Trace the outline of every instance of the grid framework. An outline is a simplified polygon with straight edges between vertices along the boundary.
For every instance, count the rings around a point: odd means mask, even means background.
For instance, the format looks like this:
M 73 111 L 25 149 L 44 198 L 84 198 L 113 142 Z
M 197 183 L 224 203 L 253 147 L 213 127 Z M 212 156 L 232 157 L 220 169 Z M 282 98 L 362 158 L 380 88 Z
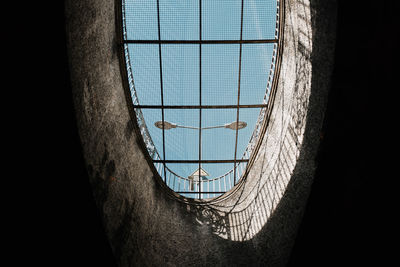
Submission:
M 133 107 L 137 114 L 138 119 L 144 120 L 141 109 L 157 109 L 161 110 L 162 123 L 164 124 L 165 118 L 165 110 L 172 109 L 195 109 L 199 111 L 198 137 L 199 152 L 197 160 L 166 160 L 165 137 L 165 130 L 163 126 L 162 131 L 162 157 L 159 156 L 155 158 L 151 155 L 158 172 L 162 174 L 163 181 L 168 184 L 167 177 L 167 172 L 181 178 L 186 179 L 174 173 L 165 165 L 168 163 L 176 163 L 180 164 L 197 163 L 200 170 L 203 163 L 233 163 L 233 169 L 229 172 L 233 179 L 233 186 L 238 182 L 238 164 L 250 162 L 250 158 L 237 158 L 238 128 L 235 129 L 235 152 L 232 158 L 221 160 L 202 159 L 202 111 L 205 109 L 236 109 L 236 123 L 239 123 L 240 113 L 240 109 L 261 108 L 260 115 L 257 124 L 262 124 L 268 103 L 268 86 L 271 87 L 277 55 L 277 47 L 280 39 L 280 35 L 278 29 L 280 25 L 280 7 L 281 1 L 277 1 L 277 12 L 276 21 L 275 38 L 271 39 L 261 39 L 243 40 L 243 10 L 244 0 L 241 1 L 240 18 L 240 38 L 235 40 L 227 40 L 223 39 L 215 40 L 202 40 L 202 0 L 199 0 L 199 33 L 198 40 L 165 40 L 161 38 L 160 7 L 159 0 L 156 1 L 157 7 L 157 28 L 158 40 L 143 39 L 139 40 L 127 38 L 125 18 L 125 1 L 122 0 L 123 6 L 124 39 L 123 40 L 127 62 L 130 65 L 128 49 L 128 44 L 154 44 L 158 45 L 160 87 L 161 97 L 161 105 L 140 105 L 136 95 L 133 96 Z M 237 91 L 237 105 L 204 105 L 202 102 L 202 45 L 207 45 L 210 44 L 239 44 L 239 63 Z M 169 45 L 172 44 L 193 44 L 198 45 L 199 53 L 199 101 L 198 105 L 164 105 L 164 101 L 162 57 L 162 45 Z M 242 44 L 265 44 L 267 43 L 274 44 L 274 57 L 275 61 L 271 66 L 268 80 L 267 91 L 262 104 L 240 104 L 240 98 L 242 51 Z M 202 183 L 198 182 L 198 191 L 192 192 L 175 190 L 176 192 L 184 194 L 198 194 L 199 198 L 204 194 L 220 194 L 226 192 L 226 190 L 213 191 L 201 189 Z M 149 143 L 152 143 L 150 134 L 144 129 L 143 136 L 148 136 Z M 255 132 L 260 130 L 256 128 L 252 137 L 252 141 L 258 141 L 253 138 Z M 159 154 L 153 145 L 155 151 L 154 154 Z M 246 150 L 245 154 L 253 149 Z

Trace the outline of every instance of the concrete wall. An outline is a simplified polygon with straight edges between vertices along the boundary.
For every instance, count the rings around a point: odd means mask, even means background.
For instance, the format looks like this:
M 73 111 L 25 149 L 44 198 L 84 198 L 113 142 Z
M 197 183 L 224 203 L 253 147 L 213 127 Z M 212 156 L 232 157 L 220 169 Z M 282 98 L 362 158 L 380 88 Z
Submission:
M 120 266 L 238 266 L 284 266 L 289 255 L 309 192 L 315 170 L 314 161 L 320 138 L 320 130 L 324 113 L 332 66 L 335 25 L 335 1 L 285 0 L 285 10 L 284 47 L 279 82 L 270 121 L 255 163 L 246 180 L 228 197 L 222 200 L 201 205 L 182 202 L 173 197 L 157 180 L 145 158 L 144 152 L 140 145 L 140 136 L 136 136 L 134 119 L 129 112 L 122 81 L 119 62 L 115 20 L 115 2 L 103 0 L 66 0 L 67 34 L 71 75 L 77 121 L 88 171 L 98 207 L 103 217 L 103 222 L 114 254 Z

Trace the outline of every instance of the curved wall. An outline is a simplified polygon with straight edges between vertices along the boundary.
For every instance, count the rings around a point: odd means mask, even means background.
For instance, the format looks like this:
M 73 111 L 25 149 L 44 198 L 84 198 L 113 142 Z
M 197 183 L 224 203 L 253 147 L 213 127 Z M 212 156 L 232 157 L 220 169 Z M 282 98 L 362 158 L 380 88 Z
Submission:
M 113 252 L 120 266 L 178 266 L 234 266 L 238 265 L 257 266 L 284 266 L 289 255 L 309 192 L 315 168 L 314 161 L 319 142 L 319 133 L 322 123 L 332 66 L 335 25 L 335 1 L 285 0 L 285 19 L 283 52 L 278 86 L 269 123 L 256 160 L 246 180 L 225 199 L 200 205 L 181 202 L 172 197 L 157 181 L 146 159 L 135 130 L 136 124 L 126 101 L 121 74 L 118 50 L 114 1 L 86 0 L 76 1 L 66 0 L 67 36 L 74 101 L 79 131 L 91 184 Z

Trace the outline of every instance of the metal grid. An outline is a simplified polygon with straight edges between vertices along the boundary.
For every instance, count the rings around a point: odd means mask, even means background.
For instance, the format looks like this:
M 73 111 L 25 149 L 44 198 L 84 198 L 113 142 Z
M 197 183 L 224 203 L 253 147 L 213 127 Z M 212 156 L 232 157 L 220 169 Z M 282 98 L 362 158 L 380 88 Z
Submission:
M 243 28 L 249 29 L 249 24 L 243 25 L 245 21 L 251 20 L 250 14 L 257 12 L 257 8 L 249 8 L 247 1 L 240 1 L 240 34 L 238 39 L 229 38 L 236 34 L 228 34 L 217 39 L 209 38 L 216 36 L 206 31 L 206 37 L 204 41 L 202 34 L 203 30 L 202 1 L 206 6 L 211 6 L 217 2 L 222 3 L 223 1 L 198 0 L 198 5 L 195 9 L 198 15 L 194 14 L 193 10 L 186 8 L 198 21 L 198 30 L 191 30 L 191 34 L 181 34 L 174 32 L 169 34 L 162 30 L 161 23 L 166 23 L 166 16 L 160 14 L 160 0 L 144 1 L 148 5 L 154 5 L 150 8 L 154 17 L 145 17 L 145 20 L 152 20 L 158 27 L 150 27 L 148 31 L 140 35 L 135 34 L 134 28 L 138 26 L 143 27 L 140 23 L 134 27 L 130 27 L 132 16 L 128 0 L 122 0 L 122 12 L 125 60 L 127 65 L 128 79 L 133 105 L 145 144 L 156 169 L 166 184 L 176 192 L 189 197 L 198 195 L 198 198 L 216 197 L 226 192 L 236 184 L 240 177 L 246 173 L 246 166 L 259 139 L 262 125 L 264 120 L 274 76 L 280 35 L 278 30 L 280 25 L 280 1 L 276 1 L 275 24 L 272 38 L 266 38 L 271 36 L 271 29 L 258 35 L 253 33 L 243 34 Z M 230 159 L 203 159 L 202 150 L 202 135 L 203 110 L 218 109 L 236 109 L 236 123 L 239 123 L 241 109 L 255 109 L 260 110 L 255 128 L 242 157 L 238 159 L 238 127 L 235 131 L 234 152 Z M 198 110 L 198 159 L 169 159 L 166 155 L 166 131 L 162 127 L 162 157 L 158 152 L 144 120 L 143 111 L 148 110 L 161 110 L 161 119 L 164 125 L 166 110 L 184 110 Z M 227 45 L 237 45 L 239 56 L 236 103 L 211 103 L 203 104 L 202 69 L 204 46 L 217 46 L 222 44 Z M 164 86 L 168 86 L 163 77 L 163 64 L 169 64 L 164 62 L 166 50 L 161 48 L 170 48 L 176 44 L 198 46 L 197 54 L 199 58 L 198 75 L 198 97 L 193 97 L 199 102 L 188 105 L 181 103 L 166 100 Z M 252 46 L 256 45 L 273 44 L 273 52 L 270 65 L 264 98 L 262 103 L 241 103 L 241 78 L 243 45 Z M 159 71 L 152 77 L 157 77 L 160 90 L 160 98 L 152 104 L 141 105 L 136 92 L 129 50 L 129 45 L 144 46 L 142 45 L 153 46 L 152 49 L 158 48 L 158 63 Z M 198 164 L 199 169 L 205 164 L 232 164 L 232 169 L 224 174 L 206 181 L 200 179 L 197 183 L 177 174 L 168 167 L 175 164 Z M 162 0 L 161 9 L 165 10 L 169 7 Z M 193 39 L 193 32 L 198 32 L 198 39 Z M 188 27 L 194 28 L 193 18 Z M 263 2 L 257 1 L 252 5 L 259 5 Z M 244 39 L 243 36 L 248 36 L 252 39 Z M 156 31 L 158 39 L 153 38 Z M 179 15 L 175 13 L 172 18 Z M 271 19 L 267 22 L 271 24 Z

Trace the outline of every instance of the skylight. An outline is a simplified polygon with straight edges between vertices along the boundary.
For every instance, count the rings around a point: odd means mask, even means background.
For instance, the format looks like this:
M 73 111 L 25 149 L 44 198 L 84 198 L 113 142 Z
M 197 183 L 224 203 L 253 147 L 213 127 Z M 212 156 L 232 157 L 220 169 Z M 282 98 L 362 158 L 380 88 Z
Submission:
M 276 64 L 279 36 L 279 1 L 273 0 L 123 0 L 124 41 L 125 57 L 132 102 L 144 142 L 156 169 L 164 182 L 173 190 L 186 197 L 203 199 L 217 197 L 231 189 L 244 174 L 254 148 L 259 140 L 260 129 L 263 124 Z

